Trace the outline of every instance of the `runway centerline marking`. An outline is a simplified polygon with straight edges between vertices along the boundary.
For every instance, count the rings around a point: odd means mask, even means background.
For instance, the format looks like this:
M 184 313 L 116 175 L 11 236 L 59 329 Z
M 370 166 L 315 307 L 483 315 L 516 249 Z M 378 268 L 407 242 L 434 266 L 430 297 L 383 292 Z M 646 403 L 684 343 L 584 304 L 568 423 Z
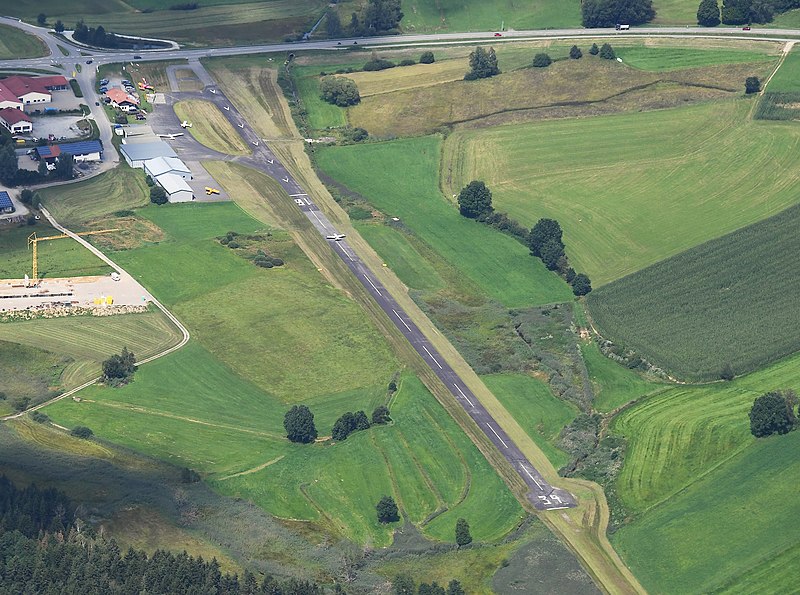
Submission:
M 377 293 L 378 295 L 382 297 L 382 293 L 380 291 L 371 280 L 368 275 L 364 275 L 364 277 L 369 283 Z
M 423 348 L 428 355 L 440 369 L 443 369 L 442 365 L 441 365 L 431 353 L 425 345 L 422 345 Z
M 410 326 L 406 323 L 398 313 L 395 309 L 391 310 L 393 311 L 395 315 L 403 324 L 407 329 L 409 332 L 413 332 Z
M 455 382 L 454 385 L 463 398 L 466 399 L 470 406 L 474 407 L 474 405 L 472 402 L 462 390 Z
M 487 422 L 486 424 L 495 436 L 498 438 L 505 448 L 508 448 L 508 446 L 505 442 L 489 423 Z
M 539 488 L 540 490 L 544 491 L 544 489 L 540 483 L 537 480 L 524 465 L 520 465 L 525 472 L 536 484 Z

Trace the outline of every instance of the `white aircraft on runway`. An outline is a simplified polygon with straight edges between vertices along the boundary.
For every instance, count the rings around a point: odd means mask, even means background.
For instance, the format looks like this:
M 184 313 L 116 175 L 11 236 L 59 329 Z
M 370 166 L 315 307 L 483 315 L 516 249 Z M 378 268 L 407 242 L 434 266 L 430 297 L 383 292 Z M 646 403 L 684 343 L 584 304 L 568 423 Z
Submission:
M 270 164 L 274 164 L 274 159 L 267 159 L 268 163 Z
M 244 124 L 243 123 L 239 123 L 238 126 L 243 129 L 244 128 Z
M 191 128 L 192 127 L 192 123 L 185 120 L 181 123 L 181 127 L 185 129 L 187 128 Z
M 216 89 L 209 89 L 209 90 L 212 94 L 216 94 L 217 90 L 216 92 Z
M 224 106 L 224 109 L 227 111 L 231 110 L 230 109 L 230 107 L 228 106 Z
M 170 140 L 174 140 L 178 137 L 183 136 L 184 133 L 174 133 L 172 134 L 158 134 L 157 136 L 163 139 Z

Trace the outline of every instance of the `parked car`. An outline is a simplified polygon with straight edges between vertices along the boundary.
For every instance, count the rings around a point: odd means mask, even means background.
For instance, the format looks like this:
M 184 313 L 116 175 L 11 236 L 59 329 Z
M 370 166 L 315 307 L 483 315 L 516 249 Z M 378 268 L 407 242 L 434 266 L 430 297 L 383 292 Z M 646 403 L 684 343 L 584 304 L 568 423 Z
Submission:
M 133 58 L 135 60 L 140 60 L 143 58 L 139 55 L 134 55 Z
M 94 60 L 90 59 L 86 61 L 87 66 L 88 64 L 92 64 L 94 62 L 92 61 Z
M 95 104 L 96 106 L 100 106 L 100 102 L 98 101 L 96 101 Z

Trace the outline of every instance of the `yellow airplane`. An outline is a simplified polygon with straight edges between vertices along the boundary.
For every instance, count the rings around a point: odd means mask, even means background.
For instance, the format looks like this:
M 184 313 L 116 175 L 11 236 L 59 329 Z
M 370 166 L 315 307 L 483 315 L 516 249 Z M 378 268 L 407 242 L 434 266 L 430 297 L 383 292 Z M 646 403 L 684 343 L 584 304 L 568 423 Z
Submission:
M 217 188 L 205 187 L 205 191 L 207 195 L 218 194 L 220 194 L 220 190 L 216 189 Z

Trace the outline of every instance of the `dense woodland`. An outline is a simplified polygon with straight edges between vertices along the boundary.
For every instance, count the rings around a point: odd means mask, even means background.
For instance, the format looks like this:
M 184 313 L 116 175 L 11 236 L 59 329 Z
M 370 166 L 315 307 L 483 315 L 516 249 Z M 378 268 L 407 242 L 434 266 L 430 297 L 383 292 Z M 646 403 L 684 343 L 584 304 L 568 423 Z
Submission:
M 64 594 L 99 595 L 141 593 L 156 594 L 189 594 L 226 595 L 266 593 L 272 595 L 318 595 L 324 592 L 322 588 L 311 582 L 292 579 L 281 583 L 269 575 L 260 580 L 246 570 L 242 577 L 222 573 L 215 558 L 208 562 L 185 553 L 177 554 L 159 550 L 149 557 L 144 551 L 131 549 L 123 553 L 113 540 L 107 541 L 95 533 L 92 527 L 75 514 L 76 507 L 63 493 L 53 489 L 40 489 L 33 485 L 21 490 L 4 476 L 0 476 L 0 595 L 43 594 Z

